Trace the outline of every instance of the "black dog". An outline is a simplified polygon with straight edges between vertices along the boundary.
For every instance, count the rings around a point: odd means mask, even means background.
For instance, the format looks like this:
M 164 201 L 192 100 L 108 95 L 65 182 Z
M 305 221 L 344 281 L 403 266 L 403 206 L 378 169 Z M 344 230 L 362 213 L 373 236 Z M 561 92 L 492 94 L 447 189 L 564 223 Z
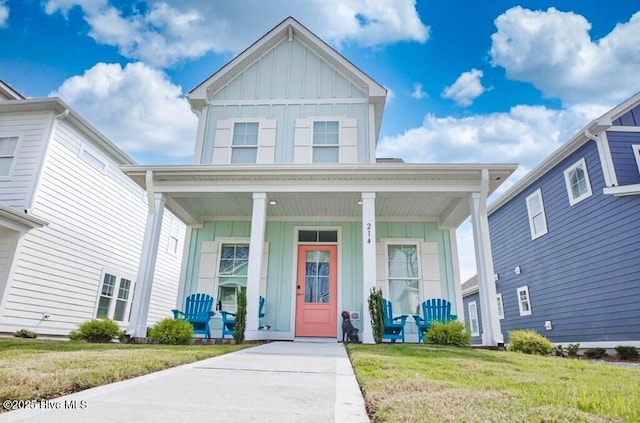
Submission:
M 345 341 L 359 343 L 359 336 L 358 334 L 359 330 L 353 326 L 350 319 L 350 315 L 348 311 L 342 311 L 341 315 L 343 319 L 342 326 L 342 341 L 345 342 Z

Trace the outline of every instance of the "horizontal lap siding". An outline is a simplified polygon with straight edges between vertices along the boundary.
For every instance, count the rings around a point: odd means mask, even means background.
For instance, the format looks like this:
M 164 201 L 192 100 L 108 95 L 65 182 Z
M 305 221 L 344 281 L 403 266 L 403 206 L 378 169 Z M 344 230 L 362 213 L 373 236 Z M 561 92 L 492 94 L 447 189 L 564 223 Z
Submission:
M 502 293 L 506 319 L 501 321 L 503 334 L 515 329 L 534 329 L 556 342 L 584 342 L 630 340 L 640 340 L 640 308 L 632 306 L 640 301 L 640 200 L 637 196 L 617 197 L 602 194 L 604 181 L 595 143 L 589 142 L 509 202 L 490 215 L 489 220 L 495 272 L 499 275 L 497 291 Z M 585 157 L 593 195 L 573 206 L 569 205 L 563 170 Z M 531 241 L 525 198 L 539 188 L 541 189 L 549 233 Z M 533 315 L 520 317 L 516 289 L 528 285 Z M 553 329 L 548 331 L 543 328 L 546 320 L 552 321 Z M 513 269 L 520 266 L 521 273 L 517 276 Z
M 632 149 L 632 145 L 640 145 L 640 133 L 607 131 L 607 136 L 609 143 L 618 183 L 620 185 L 640 184 L 640 173 L 637 160 Z
M 42 158 L 42 154 L 52 119 L 52 113 L 43 112 L 41 113 L 0 113 L 0 136 L 20 136 L 20 141 L 16 154 L 13 172 L 10 178 L 6 179 L 0 178 L 0 203 L 21 210 L 28 207 L 28 198 L 32 190 Z
M 479 293 L 477 292 L 464 297 L 463 298 L 463 303 L 465 315 L 465 325 L 468 330 L 471 330 L 470 322 L 470 318 L 468 304 L 475 301 L 476 305 L 477 315 L 478 319 L 479 335 L 471 338 L 472 345 L 482 345 L 482 338 L 481 336 L 483 328 L 482 323 L 482 313 L 480 305 Z
M 33 214 L 49 222 L 49 226 L 31 231 L 25 235 L 2 318 L 3 330 L 8 325 L 32 327 L 39 333 L 66 334 L 80 323 L 94 317 L 102 273 L 106 271 L 135 281 L 137 274 L 147 215 L 147 206 L 139 190 L 122 183 L 122 179 L 108 176 L 119 172 L 117 164 L 105 156 L 99 157 L 109 163 L 110 169 L 106 174 L 96 169 L 77 155 L 79 145 L 89 145 L 94 154 L 101 149 L 90 142 L 64 121 L 60 121 L 55 140 L 50 146 L 34 202 Z M 166 253 L 172 217 L 167 213 L 164 219 L 156 273 L 150 308 L 150 322 L 169 315 L 175 303 L 180 267 L 180 254 L 172 257 Z M 48 321 L 40 321 L 44 311 L 52 315 Z

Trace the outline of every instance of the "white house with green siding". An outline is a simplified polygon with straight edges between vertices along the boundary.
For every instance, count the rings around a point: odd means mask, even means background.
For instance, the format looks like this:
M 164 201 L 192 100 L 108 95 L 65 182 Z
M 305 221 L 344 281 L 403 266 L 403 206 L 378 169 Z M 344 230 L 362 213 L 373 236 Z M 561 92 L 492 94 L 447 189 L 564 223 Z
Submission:
M 492 280 L 485 199 L 515 170 L 515 165 L 493 164 L 408 164 L 376 159 L 375 152 L 387 91 L 294 19 L 289 17 L 189 93 L 188 99 L 199 120 L 193 165 L 166 166 L 124 166 L 123 171 L 149 193 L 150 205 L 144 248 L 128 333 L 134 338 L 146 335 L 146 317 L 157 246 L 157 234 L 165 208 L 189 224 L 177 306 L 181 309 L 188 294 L 204 292 L 214 296 L 217 308 L 234 311 L 237 291 L 247 290 L 247 340 L 292 340 L 309 337 L 341 339 L 341 311 L 351 311 L 353 324 L 361 330 L 363 342 L 373 342 L 367 302 L 370 290 L 377 285 L 393 303 L 396 314 L 414 314 L 420 302 L 433 296 L 449 299 L 460 316 L 462 308 L 455 230 L 465 219 L 472 217 L 479 273 Z M 495 329 L 485 341 L 490 344 L 502 343 L 497 316 Z M 212 319 L 212 337 L 220 337 L 219 312 Z M 263 319 L 258 317 L 259 296 L 266 298 Z M 412 321 L 407 324 L 408 339 L 417 339 Z

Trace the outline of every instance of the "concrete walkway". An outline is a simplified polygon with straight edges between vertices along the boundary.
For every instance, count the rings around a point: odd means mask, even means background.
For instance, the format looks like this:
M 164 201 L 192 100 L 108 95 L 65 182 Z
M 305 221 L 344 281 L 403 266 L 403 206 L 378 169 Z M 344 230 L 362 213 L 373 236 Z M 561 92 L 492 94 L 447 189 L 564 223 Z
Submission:
M 0 422 L 81 422 L 104 423 L 125 422 L 129 423 L 164 422 L 178 423 L 223 422 L 369 422 L 362 397 L 343 345 L 333 342 L 274 342 L 132 379 L 87 390 L 53 400 L 36 403 L 36 408 L 0 413 Z

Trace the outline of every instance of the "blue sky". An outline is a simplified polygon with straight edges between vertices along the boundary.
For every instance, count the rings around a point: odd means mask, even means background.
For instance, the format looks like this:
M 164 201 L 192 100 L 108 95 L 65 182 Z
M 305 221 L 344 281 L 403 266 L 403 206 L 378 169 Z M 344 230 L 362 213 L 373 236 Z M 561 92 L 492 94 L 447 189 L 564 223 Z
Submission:
M 0 78 L 27 97 L 59 96 L 140 164 L 169 164 L 190 163 L 195 136 L 196 119 L 183 96 L 287 16 L 293 16 L 389 90 L 378 148 L 378 156 L 403 158 L 409 162 L 517 162 L 521 166 L 504 188 L 519 178 L 590 121 L 640 90 L 640 0 L 519 1 L 339 0 L 292 1 L 288 0 L 162 0 L 131 1 L 117 0 L 0 0 Z M 468 224 L 459 231 L 463 279 L 472 275 L 472 253 Z

